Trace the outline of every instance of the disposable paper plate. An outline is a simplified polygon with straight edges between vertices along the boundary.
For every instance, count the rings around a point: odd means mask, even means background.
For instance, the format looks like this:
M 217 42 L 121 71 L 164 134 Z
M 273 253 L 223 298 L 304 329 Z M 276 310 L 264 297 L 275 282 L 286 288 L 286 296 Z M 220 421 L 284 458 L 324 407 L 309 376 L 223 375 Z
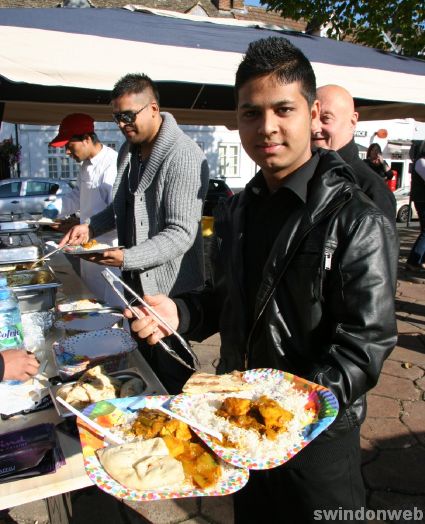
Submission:
M 82 333 L 66 338 L 60 340 L 53 345 L 54 355 L 59 374 L 64 379 L 75 376 L 85 371 L 89 366 L 104 363 L 106 371 L 114 371 L 120 369 L 127 365 L 126 357 L 129 352 L 137 348 L 137 342 L 125 331 L 121 329 L 103 329 L 105 330 L 91 331 Z
M 223 446 L 206 434 L 195 429 L 192 430 L 219 456 L 225 461 L 236 466 L 251 469 L 270 469 L 282 465 L 299 452 L 333 422 L 338 412 L 338 401 L 331 391 L 324 387 L 288 373 L 274 369 L 256 369 L 244 372 L 244 377 L 247 382 L 255 384 L 260 384 L 271 378 L 277 387 L 282 381 L 289 382 L 297 389 L 308 393 L 308 401 L 304 408 L 309 415 L 310 422 L 305 425 L 302 430 L 302 440 L 296 444 L 289 444 L 286 448 L 282 447 L 278 448 L 265 458 L 258 457 L 247 454 L 238 449 Z M 250 398 L 251 394 L 255 393 L 255 389 L 238 394 L 229 393 L 225 394 L 217 394 L 209 393 L 202 395 L 188 395 L 182 394 L 175 397 L 171 400 L 170 409 L 181 415 L 196 418 L 196 407 L 205 402 L 237 396 L 246 398 Z M 199 420 L 198 422 L 205 424 L 204 420 Z
M 100 247 L 87 248 L 83 248 L 81 245 L 77 246 L 67 246 L 63 249 L 64 253 L 72 255 L 87 255 L 91 254 L 102 253 L 105 251 L 116 249 L 120 249 L 124 246 L 111 246 L 103 243 L 98 245 Z
M 95 453 L 97 449 L 104 447 L 104 441 L 83 422 L 77 418 L 86 472 L 93 483 L 106 492 L 120 499 L 136 501 L 144 501 L 206 496 L 219 496 L 228 495 L 237 491 L 245 485 L 249 477 L 249 470 L 232 466 L 221 461 L 222 477 L 215 485 L 205 489 L 195 488 L 187 486 L 140 491 L 128 489 L 117 482 L 108 475 L 102 467 Z M 130 415 L 126 410 L 127 406 L 138 398 L 136 396 L 131 398 L 117 399 L 99 402 L 86 408 L 83 412 L 88 417 L 104 427 L 111 428 L 116 425 L 125 422 Z M 154 408 L 169 400 L 169 396 L 146 396 L 144 405 L 138 407 Z
M 90 312 L 71 312 L 61 315 L 63 316 L 54 323 L 56 328 L 61 329 L 88 332 L 110 328 L 119 322 L 123 317 L 121 313 L 117 312 L 104 312 L 95 310 Z

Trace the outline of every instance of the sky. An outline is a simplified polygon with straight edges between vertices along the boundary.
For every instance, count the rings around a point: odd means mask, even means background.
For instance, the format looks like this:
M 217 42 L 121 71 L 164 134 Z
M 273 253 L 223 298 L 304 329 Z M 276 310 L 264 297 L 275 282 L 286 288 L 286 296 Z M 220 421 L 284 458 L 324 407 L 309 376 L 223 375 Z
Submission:
M 245 5 L 258 6 L 260 6 L 260 0 L 245 0 Z

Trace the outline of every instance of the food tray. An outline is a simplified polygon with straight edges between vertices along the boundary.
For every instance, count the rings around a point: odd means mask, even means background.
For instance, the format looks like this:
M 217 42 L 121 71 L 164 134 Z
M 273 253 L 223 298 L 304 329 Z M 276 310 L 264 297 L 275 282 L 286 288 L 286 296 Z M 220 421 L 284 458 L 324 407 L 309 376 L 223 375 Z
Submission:
M 256 457 L 235 449 L 223 446 L 206 434 L 195 429 L 192 430 L 219 456 L 225 461 L 236 466 L 251 469 L 271 469 L 283 464 L 293 457 L 330 425 L 335 419 L 338 413 L 338 401 L 331 391 L 324 387 L 280 370 L 266 368 L 246 371 L 243 375 L 246 382 L 254 384 L 260 384 L 271 378 L 277 387 L 284 381 L 292 384 L 296 389 L 308 393 L 308 401 L 304 409 L 312 410 L 314 414 L 314 419 L 303 427 L 301 442 L 295 445 L 289 445 L 285 448 L 278 448 L 266 458 Z M 188 395 L 182 394 L 173 398 L 170 405 L 170 409 L 178 414 L 188 417 L 192 415 L 194 408 L 204 402 L 232 397 L 250 398 L 255 389 L 243 392 L 220 394 L 207 393 L 202 395 Z
M 87 249 L 82 247 L 81 245 L 77 246 L 66 246 L 63 250 L 64 253 L 72 255 L 87 255 L 91 254 L 102 253 L 109 250 L 118 249 L 122 249 L 124 246 L 111 246 L 103 244 L 104 247 L 94 248 L 89 248 Z
M 121 499 L 135 501 L 146 501 L 205 496 L 219 496 L 228 495 L 239 490 L 247 483 L 249 476 L 248 470 L 241 468 L 236 468 L 221 461 L 222 471 L 222 477 L 215 485 L 205 489 L 201 489 L 188 486 L 184 486 L 176 488 L 162 488 L 154 490 L 139 491 L 128 489 L 111 478 L 102 467 L 94 451 L 105 446 L 102 438 L 97 436 L 84 422 L 77 418 L 77 423 L 79 431 L 83 454 L 85 469 L 92 482 L 107 493 Z M 102 426 L 110 428 L 124 420 L 129 415 L 126 409 L 129 404 L 135 401 L 136 397 L 99 402 L 88 407 L 82 412 Z M 169 396 L 145 396 L 145 405 L 140 407 L 154 408 L 169 400 Z
M 84 332 L 111 328 L 117 324 L 121 327 L 123 319 L 123 316 L 120 310 L 116 308 L 103 308 L 101 309 L 85 310 L 62 313 L 60 313 L 58 319 L 55 321 L 54 326 L 59 329 L 63 329 L 69 332 Z
M 8 286 L 13 290 L 19 301 L 21 313 L 40 311 L 47 311 L 55 306 L 55 302 L 57 289 L 63 285 L 56 277 L 52 270 L 49 267 L 45 266 L 29 270 L 17 271 L 6 275 Z
M 134 378 L 142 379 L 144 385 L 143 395 L 150 395 L 158 393 L 157 388 L 155 384 L 150 383 L 149 379 L 143 376 L 142 371 L 134 367 L 128 369 L 112 372 L 107 375 L 122 380 L 123 382 Z M 59 383 L 49 386 L 49 392 L 56 410 L 61 417 L 66 418 L 64 417 L 75 416 L 70 411 L 56 400 L 57 392 L 65 385 L 73 385 L 78 381 L 70 381 L 72 382 Z
M 34 223 L 25 221 L 12 221 L 10 222 L 0 222 L 0 232 L 4 233 L 11 232 L 32 231 L 38 231 L 38 225 Z
M 37 260 L 43 256 L 42 245 L 41 241 L 34 232 L 30 231 L 26 232 L 5 233 L 0 233 L 0 264 L 11 264 L 25 262 L 32 262 Z
M 76 311 L 85 312 L 90 312 L 96 310 L 103 309 L 104 305 L 96 299 L 92 298 L 87 299 L 82 299 L 69 302 L 62 302 L 57 304 L 57 310 L 59 314 L 62 314 Z
M 53 344 L 53 352 L 56 365 L 59 375 L 63 380 L 77 379 L 85 370 L 99 364 L 103 364 L 106 373 L 121 370 L 128 366 L 128 357 L 129 353 L 137 348 L 137 343 L 125 330 L 118 329 L 107 329 L 87 332 L 64 338 Z

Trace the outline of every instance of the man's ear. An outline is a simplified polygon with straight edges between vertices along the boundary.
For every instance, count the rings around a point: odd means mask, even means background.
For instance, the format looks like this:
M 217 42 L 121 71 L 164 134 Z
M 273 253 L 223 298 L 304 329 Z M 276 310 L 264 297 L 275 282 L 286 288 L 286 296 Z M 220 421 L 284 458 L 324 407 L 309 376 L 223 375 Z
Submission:
M 156 114 L 160 112 L 160 109 L 158 103 L 156 101 L 152 101 L 151 103 L 152 109 L 152 113 L 155 117 L 156 115 Z
M 353 127 L 354 130 L 356 126 L 358 121 L 359 115 L 359 113 L 357 112 L 353 112 L 353 113 L 350 120 Z
M 316 99 L 313 103 L 311 107 L 311 128 L 312 132 L 316 131 L 317 130 L 321 127 L 320 116 L 320 104 L 319 100 Z

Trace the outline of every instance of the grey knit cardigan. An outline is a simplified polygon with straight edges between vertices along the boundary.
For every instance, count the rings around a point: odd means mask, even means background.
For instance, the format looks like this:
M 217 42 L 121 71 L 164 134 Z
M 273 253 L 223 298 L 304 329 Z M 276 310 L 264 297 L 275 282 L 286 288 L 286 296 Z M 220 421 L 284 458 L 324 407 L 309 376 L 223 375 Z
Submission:
M 172 115 L 168 113 L 161 113 L 163 121 L 152 151 L 135 195 L 135 222 L 136 246 L 124 250 L 123 270 L 136 270 L 140 272 L 140 280 L 145 294 L 153 294 L 164 293 L 171 296 L 202 287 L 204 283 L 204 264 L 201 225 L 202 208 L 208 186 L 209 172 L 207 162 L 203 153 L 197 144 L 181 131 Z M 125 232 L 129 225 L 126 221 L 126 181 L 132 156 L 129 145 L 125 143 L 121 148 L 118 157 L 118 171 L 113 190 L 113 201 L 111 205 L 88 220 L 96 236 L 117 227 L 119 245 L 124 244 Z

